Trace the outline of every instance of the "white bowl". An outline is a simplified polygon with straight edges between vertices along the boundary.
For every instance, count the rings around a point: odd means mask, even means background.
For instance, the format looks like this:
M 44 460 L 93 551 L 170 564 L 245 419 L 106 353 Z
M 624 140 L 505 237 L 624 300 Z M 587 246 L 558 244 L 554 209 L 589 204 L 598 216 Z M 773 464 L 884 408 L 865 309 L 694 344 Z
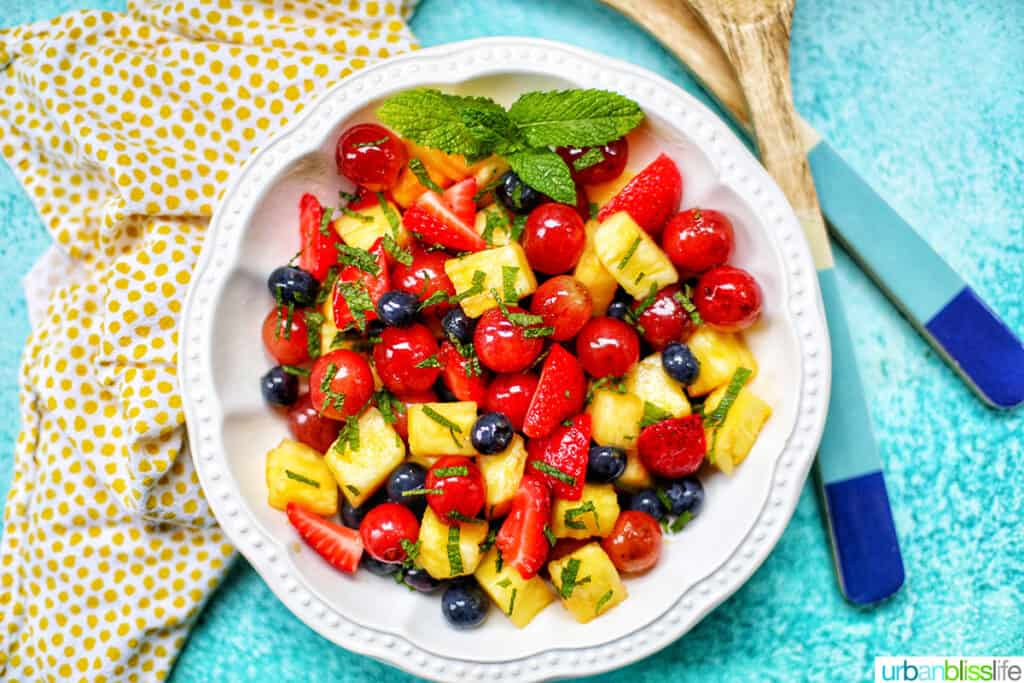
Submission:
M 373 657 L 423 677 L 441 680 L 534 680 L 585 675 L 620 667 L 653 653 L 678 638 L 745 582 L 772 549 L 794 510 L 822 432 L 830 386 L 830 350 L 815 272 L 796 217 L 780 191 L 749 151 L 713 113 L 677 86 L 640 68 L 562 44 L 529 39 L 501 38 L 464 42 L 416 52 L 361 71 L 325 93 L 238 171 L 211 223 L 186 306 L 180 353 L 180 370 L 192 454 L 207 497 L 224 530 L 283 603 L 314 630 L 344 648 Z M 631 167 L 637 169 L 662 149 L 675 159 L 684 177 L 683 205 L 724 210 L 736 227 L 735 263 L 754 273 L 765 294 L 763 321 L 745 335 L 761 366 L 754 386 L 775 410 L 750 455 L 731 478 L 718 473 L 705 478 L 707 494 L 704 511 L 683 533 L 667 537 L 659 565 L 646 575 L 627 579 L 628 601 L 588 625 L 577 625 L 559 605 L 549 607 L 521 631 L 494 610 L 481 629 L 458 633 L 444 624 L 437 596 L 418 595 L 363 571 L 352 577 L 339 574 L 299 541 L 283 514 L 267 506 L 263 455 L 287 433 L 285 422 L 264 406 L 256 384 L 270 363 L 260 344 L 260 322 L 273 303 L 265 284 L 268 273 L 298 250 L 297 202 L 307 190 L 333 205 L 346 183 L 334 170 L 334 145 L 341 130 L 354 121 L 370 119 L 376 102 L 391 93 L 424 85 L 489 96 L 507 105 L 523 90 L 590 86 L 617 91 L 639 102 L 649 117 L 631 145 Z

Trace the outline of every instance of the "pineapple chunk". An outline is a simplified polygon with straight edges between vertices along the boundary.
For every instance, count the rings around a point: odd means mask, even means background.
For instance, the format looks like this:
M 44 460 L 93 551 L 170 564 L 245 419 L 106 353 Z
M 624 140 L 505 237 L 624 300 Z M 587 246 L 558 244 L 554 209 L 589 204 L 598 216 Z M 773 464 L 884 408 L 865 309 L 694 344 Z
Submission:
M 424 513 L 419 534 L 420 550 L 415 562 L 436 579 L 444 579 L 471 574 L 476 570 L 481 558 L 480 544 L 485 540 L 489 529 L 488 524 L 482 521 L 474 523 L 460 523 L 454 528 L 458 528 L 458 554 L 461 559 L 461 569 L 454 572 L 449 554 L 449 541 L 454 539 L 451 530 L 428 506 Z
M 619 393 L 611 389 L 599 389 L 594 391 L 592 399 L 586 411 L 592 418 L 592 437 L 598 444 L 625 449 L 635 448 L 639 432 L 639 423 L 643 417 L 643 401 L 630 393 Z
M 419 158 L 432 181 L 440 187 L 444 188 L 471 174 L 463 156 L 449 155 L 439 150 L 420 146 L 406 139 L 405 143 L 409 158 Z M 401 207 L 408 208 L 428 189 L 420 183 L 416 176 L 407 165 L 401 172 L 392 190 L 392 196 Z
M 492 547 L 479 563 L 474 575 L 477 581 L 504 614 L 519 628 L 525 627 L 537 614 L 554 601 L 554 595 L 544 580 L 537 575 L 525 581 L 516 569 L 506 564 L 498 571 L 498 547 Z
M 592 313 L 595 317 L 604 315 L 613 299 L 618 283 L 601 262 L 597 255 L 594 245 L 594 235 L 599 225 L 596 221 L 591 220 L 585 224 L 586 240 L 584 249 L 573 273 L 574 277 L 586 287 L 591 295 L 592 307 Z
M 488 186 L 509 169 L 509 166 L 505 159 L 497 155 L 493 155 L 484 159 L 469 167 L 468 173 L 474 176 L 477 183 L 478 191 Z M 488 193 L 488 197 L 493 199 L 493 194 Z
M 717 331 L 705 325 L 698 328 L 690 338 L 687 343 L 699 363 L 699 372 L 695 382 L 688 387 L 687 391 L 690 396 L 701 396 L 729 383 L 737 368 L 746 367 L 753 372 L 751 379 L 756 375 L 757 363 L 741 337 L 736 334 Z
M 636 450 L 626 450 L 627 464 L 623 473 L 615 483 L 618 487 L 628 491 L 635 492 L 654 486 L 654 480 L 650 473 L 643 464 Z
M 330 471 L 319 453 L 302 443 L 285 438 L 273 449 L 266 454 L 266 478 L 269 505 L 283 511 L 289 502 L 296 502 L 319 515 L 334 515 L 338 510 L 338 489 Z
M 771 407 L 751 391 L 748 386 L 744 386 L 737 395 L 722 424 L 717 430 L 711 429 L 705 430 L 709 451 L 714 446 L 713 454 L 708 454 L 716 466 L 729 475 L 749 454 L 764 424 L 772 413 Z M 712 413 L 725 395 L 728 387 L 724 385 L 712 393 L 705 402 L 705 414 Z
M 358 419 L 359 447 L 353 451 L 349 443 L 335 443 L 325 455 L 326 463 L 349 503 L 356 508 L 370 498 L 385 481 L 388 476 L 405 458 L 405 447 L 400 437 L 374 406 L 364 412 Z
M 378 203 L 361 209 L 357 213 L 372 220 L 363 220 L 357 217 L 344 214 L 335 219 L 332 224 L 334 229 L 347 245 L 361 249 L 369 250 L 377 240 L 387 234 L 392 234 L 392 228 L 383 207 Z M 393 203 L 387 202 L 390 208 L 399 219 L 399 225 L 396 235 L 396 241 L 403 246 L 408 244 L 410 236 L 408 232 L 401 223 L 400 214 L 397 207 Z
M 491 292 L 492 288 L 504 297 L 503 267 L 516 268 L 514 284 L 517 300 L 534 293 L 537 283 L 533 272 L 520 245 L 514 242 L 503 246 L 489 249 L 457 258 L 448 259 L 445 263 L 445 270 L 457 294 L 461 294 L 473 287 L 473 279 L 477 271 L 483 272 L 484 276 L 482 292 L 464 299 L 460 304 L 468 316 L 475 318 L 497 305 Z
M 477 212 L 474 225 L 475 232 L 483 236 L 489 247 L 506 246 L 511 241 L 510 230 L 510 219 L 506 210 L 499 204 L 495 203 Z M 489 234 L 487 234 L 487 225 L 489 219 L 494 224 Z
M 417 464 L 428 470 L 443 456 L 438 455 L 434 455 L 412 454 L 410 450 L 410 455 L 407 460 L 412 463 Z
M 674 417 L 683 417 L 691 414 L 691 406 L 682 385 L 667 374 L 662 365 L 660 353 L 653 353 L 639 362 L 626 375 L 625 382 L 627 390 L 642 401 L 651 403 Z
M 604 220 L 598 227 L 594 236 L 595 249 L 601 262 L 609 272 L 628 293 L 636 299 L 640 299 L 647 295 L 652 286 L 658 290 L 679 280 L 678 275 L 670 260 L 653 239 L 623 210 Z
M 627 592 L 614 565 L 597 542 L 588 544 L 564 557 L 549 563 L 549 573 L 563 604 L 578 622 L 587 623 L 626 599 Z M 571 587 L 566 585 L 575 568 L 574 583 Z M 588 577 L 589 581 L 583 582 Z
M 590 201 L 602 207 L 624 188 L 627 183 L 636 175 L 634 171 L 626 170 L 616 178 L 603 183 L 587 186 L 587 194 Z
M 509 511 L 512 499 L 518 488 L 524 472 L 527 455 L 522 436 L 516 434 L 507 448 L 500 453 L 492 455 L 480 455 L 477 459 L 477 463 L 482 473 L 485 484 L 486 498 L 485 510 L 487 518 L 494 519 L 506 515 Z
M 604 537 L 610 534 L 620 512 L 616 491 L 611 484 L 593 484 L 589 483 L 584 486 L 580 500 L 572 501 L 556 498 L 553 506 L 550 526 L 554 535 L 559 538 L 588 538 L 592 536 Z
M 470 433 L 477 416 L 477 404 L 471 401 L 465 402 L 412 404 L 408 406 L 407 420 L 410 450 L 415 457 L 428 456 L 455 455 L 477 456 L 470 440 Z M 440 421 L 429 415 L 433 412 L 442 417 Z M 449 421 L 453 426 L 447 426 L 441 421 Z

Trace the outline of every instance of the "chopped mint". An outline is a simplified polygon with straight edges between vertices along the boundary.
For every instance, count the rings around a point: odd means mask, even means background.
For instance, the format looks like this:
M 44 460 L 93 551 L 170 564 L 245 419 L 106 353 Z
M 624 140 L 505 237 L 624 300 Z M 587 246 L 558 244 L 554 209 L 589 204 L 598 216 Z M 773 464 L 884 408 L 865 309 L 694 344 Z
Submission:
M 441 194 L 445 191 L 434 182 L 422 161 L 418 158 L 414 157 L 408 161 L 408 166 L 415 176 L 421 185 L 431 191 Z
M 288 478 L 319 489 L 320 487 L 320 483 L 312 479 L 288 469 L 285 469 L 285 473 Z

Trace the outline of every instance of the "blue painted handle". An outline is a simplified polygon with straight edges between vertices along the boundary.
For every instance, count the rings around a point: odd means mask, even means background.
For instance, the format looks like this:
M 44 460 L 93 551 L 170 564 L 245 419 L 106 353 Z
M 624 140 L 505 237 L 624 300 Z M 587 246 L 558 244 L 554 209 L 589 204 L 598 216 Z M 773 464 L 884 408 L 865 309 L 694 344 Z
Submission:
M 873 434 L 868 408 L 857 366 L 852 339 L 847 324 L 834 270 L 825 269 L 818 272 L 832 347 L 832 389 L 825 428 L 817 459 L 817 474 L 824 490 L 825 509 L 840 586 L 845 597 L 853 603 L 861 605 L 879 601 L 897 592 L 904 582 L 904 569 L 892 513 L 881 469 L 881 461 Z

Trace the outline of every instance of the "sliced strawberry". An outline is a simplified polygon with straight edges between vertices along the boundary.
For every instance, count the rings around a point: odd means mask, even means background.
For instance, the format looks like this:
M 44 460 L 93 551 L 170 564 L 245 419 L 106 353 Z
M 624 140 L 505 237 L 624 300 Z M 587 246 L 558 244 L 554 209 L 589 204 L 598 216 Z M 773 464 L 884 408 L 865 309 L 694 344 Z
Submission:
M 486 398 L 488 385 L 488 375 L 478 362 L 474 365 L 471 358 L 467 358 L 460 354 L 451 342 L 445 341 L 441 346 L 438 356 L 443 368 L 441 375 L 444 384 L 455 396 L 460 401 L 475 401 L 479 406 L 483 404 Z
M 582 411 L 586 393 L 586 384 L 582 367 L 576 358 L 559 344 L 553 344 L 543 365 L 539 381 L 528 408 L 523 423 L 523 431 L 528 437 L 538 438 L 547 436 L 564 420 Z
M 583 412 L 572 419 L 570 426 L 558 426 L 547 438 L 531 440 L 528 446 L 527 471 L 531 474 L 540 476 L 549 486 L 556 497 L 567 500 L 577 500 L 581 498 L 585 479 L 591 435 L 591 417 Z
M 355 192 L 355 197 L 348 202 L 348 208 L 357 211 L 375 207 L 379 205 L 379 199 L 376 192 L 370 190 L 363 186 L 358 186 Z M 392 203 L 395 203 L 390 190 L 384 190 L 385 199 Z
M 701 465 L 707 452 L 707 447 L 703 419 L 698 415 L 694 414 L 681 418 L 668 419 L 648 426 L 641 431 L 637 443 L 639 455 L 645 467 L 658 476 L 676 478 L 687 476 L 697 471 Z
M 358 530 L 344 527 L 310 512 L 294 502 L 289 502 L 286 509 L 288 519 L 303 540 L 335 568 L 347 573 L 356 572 L 363 550 L 361 538 Z
M 337 263 L 338 253 L 336 246 L 341 240 L 333 228 L 328 224 L 321 231 L 321 223 L 323 215 L 323 209 L 316 197 L 307 193 L 301 197 L 299 205 L 299 219 L 301 246 L 299 261 L 300 267 L 310 273 L 318 280 L 322 282 L 325 278 L 330 267 Z
M 346 266 L 340 273 L 333 294 L 333 305 L 335 324 L 339 330 L 344 329 L 355 321 L 347 301 L 342 292 L 342 283 L 353 282 L 361 283 L 363 289 L 368 295 L 373 307 L 362 311 L 367 322 L 377 319 L 376 305 L 382 295 L 389 290 L 390 284 L 388 270 L 387 256 L 383 246 L 382 239 L 378 239 L 368 251 L 375 259 L 377 266 L 376 274 L 367 272 L 354 265 Z
M 597 217 L 599 222 L 618 212 L 625 211 L 647 232 L 657 237 L 666 223 L 678 210 L 682 195 L 682 178 L 676 165 L 666 154 L 662 154 L 626 184 L 599 212 Z
M 521 479 L 519 487 L 512 500 L 511 511 L 503 523 L 496 538 L 496 544 L 500 551 L 503 562 L 516 568 L 524 580 L 528 580 L 537 574 L 543 565 L 548 555 L 549 545 L 544 529 L 550 521 L 551 509 L 550 491 L 540 478 L 528 473 Z
M 480 251 L 486 248 L 486 244 L 482 237 L 474 230 L 472 224 L 461 219 L 446 203 L 440 194 L 428 191 L 420 196 L 414 205 L 404 213 L 403 222 L 406 228 L 423 241 L 457 251 Z
M 473 225 L 475 221 L 476 205 L 474 198 L 477 191 L 477 183 L 475 177 L 469 177 L 450 187 L 443 194 L 444 201 L 456 216 L 464 223 L 468 225 Z

